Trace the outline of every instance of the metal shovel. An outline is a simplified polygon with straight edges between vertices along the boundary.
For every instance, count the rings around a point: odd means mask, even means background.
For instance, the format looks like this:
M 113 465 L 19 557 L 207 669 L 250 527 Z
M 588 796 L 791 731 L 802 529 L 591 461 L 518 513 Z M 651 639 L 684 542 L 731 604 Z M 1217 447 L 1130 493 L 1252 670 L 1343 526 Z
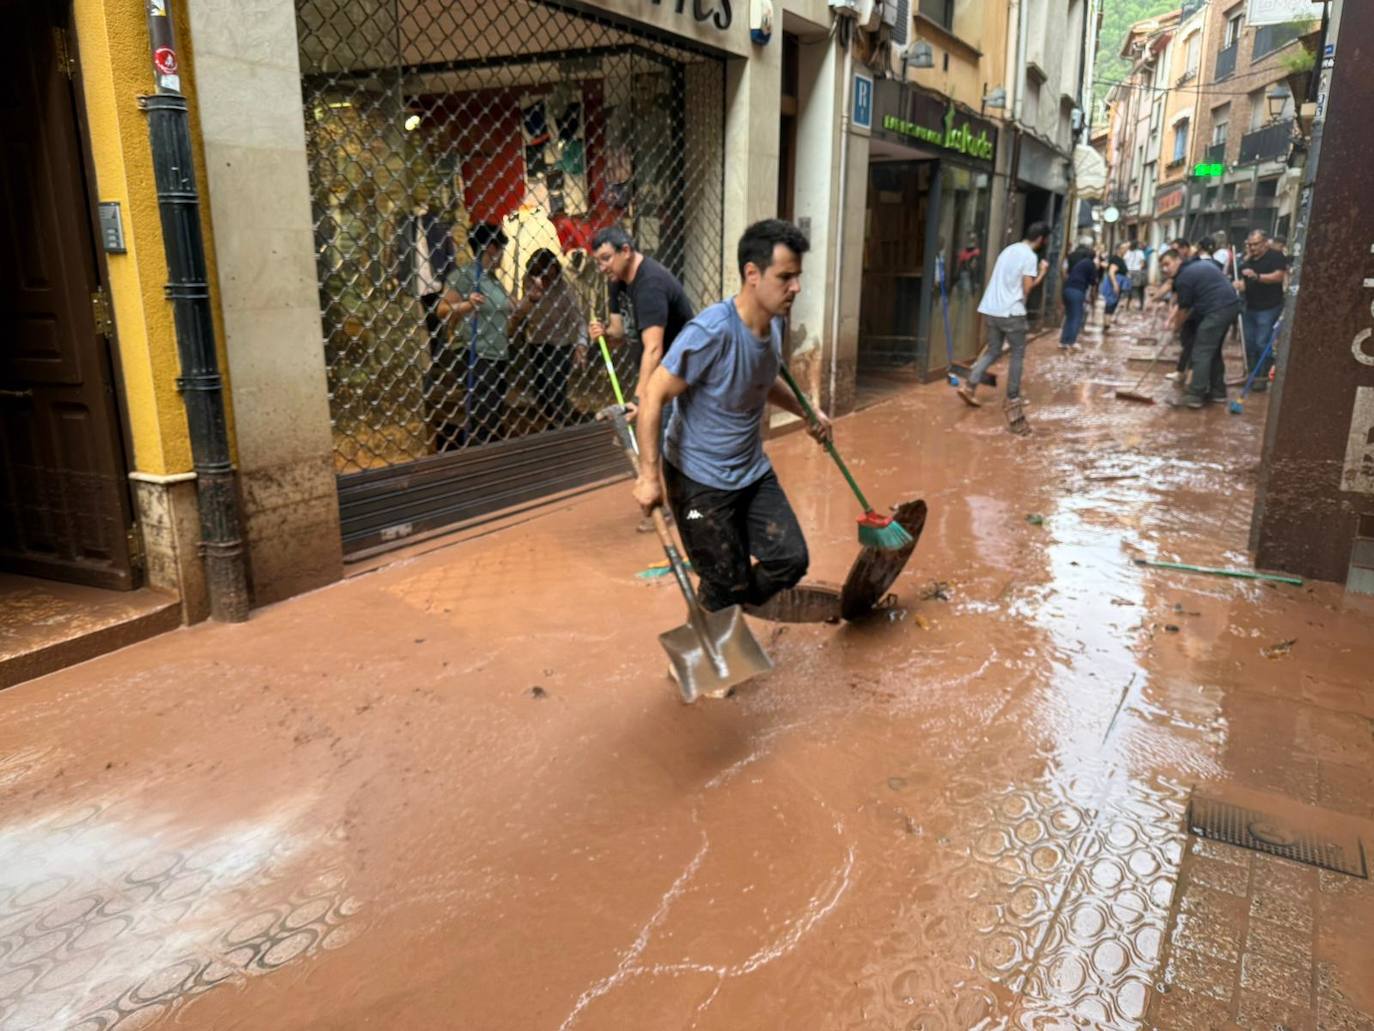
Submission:
M 685 702 L 690 703 L 702 694 L 716 698 L 724 697 L 732 687 L 772 668 L 772 663 L 748 628 L 741 607 L 735 606 L 712 612 L 703 610 L 660 506 L 650 512 L 653 524 L 688 608 L 688 618 L 685 624 L 660 634 L 659 639 L 671 662 L 673 674 Z M 617 440 L 638 475 L 638 447 L 626 421 L 623 405 L 612 405 L 598 413 L 597 420 L 611 420 Z

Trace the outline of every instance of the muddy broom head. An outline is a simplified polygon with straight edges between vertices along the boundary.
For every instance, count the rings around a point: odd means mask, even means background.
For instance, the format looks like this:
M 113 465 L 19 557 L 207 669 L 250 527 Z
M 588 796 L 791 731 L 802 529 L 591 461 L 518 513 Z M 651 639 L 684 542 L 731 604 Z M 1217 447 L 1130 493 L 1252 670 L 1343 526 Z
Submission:
M 901 550 L 913 542 L 913 538 L 902 525 L 890 517 L 884 517 L 874 511 L 870 510 L 858 519 L 858 539 L 862 547 L 892 551 Z

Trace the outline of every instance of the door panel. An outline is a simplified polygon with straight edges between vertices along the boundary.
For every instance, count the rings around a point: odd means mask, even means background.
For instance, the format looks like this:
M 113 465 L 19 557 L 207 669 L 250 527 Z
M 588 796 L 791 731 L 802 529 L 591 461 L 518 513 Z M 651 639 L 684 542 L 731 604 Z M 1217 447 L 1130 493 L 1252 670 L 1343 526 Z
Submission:
M 63 45 L 61 4 L 0 2 L 6 30 L 0 48 L 0 136 L 5 142 L 0 161 L 0 379 L 0 569 L 119 589 L 135 587 L 127 532 L 132 516 L 106 340 L 97 331 L 90 297 L 100 284 L 72 83 L 60 54 L 75 49 Z

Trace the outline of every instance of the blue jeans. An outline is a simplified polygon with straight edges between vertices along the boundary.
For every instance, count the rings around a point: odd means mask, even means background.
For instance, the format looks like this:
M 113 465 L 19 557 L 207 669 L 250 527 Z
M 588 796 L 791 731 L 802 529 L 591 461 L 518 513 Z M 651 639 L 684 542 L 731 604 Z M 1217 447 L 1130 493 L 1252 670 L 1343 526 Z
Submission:
M 1061 331 L 1060 346 L 1066 346 L 1075 344 L 1084 324 L 1086 316 L 1085 310 L 1086 294 L 1084 290 L 1066 286 L 1063 291 L 1063 298 L 1065 306 L 1065 315 Z
M 1242 312 L 1242 325 L 1244 333 L 1247 364 L 1253 371 L 1273 337 L 1276 323 L 1283 310 L 1281 306 L 1272 309 L 1253 311 L 1247 308 Z M 1255 373 L 1254 383 L 1257 387 L 1262 383 L 1267 384 L 1268 373 L 1274 362 L 1274 356 L 1272 350 L 1264 362 L 1264 366 Z

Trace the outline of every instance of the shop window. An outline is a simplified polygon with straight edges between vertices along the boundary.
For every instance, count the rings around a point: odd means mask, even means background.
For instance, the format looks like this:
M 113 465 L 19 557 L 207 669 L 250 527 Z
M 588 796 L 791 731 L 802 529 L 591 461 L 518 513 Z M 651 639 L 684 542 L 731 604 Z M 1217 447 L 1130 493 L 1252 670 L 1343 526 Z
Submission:
M 724 66 L 721 61 L 595 16 L 539 4 L 458 6 L 411 0 L 375 6 L 365 29 L 356 24 L 356 5 L 335 0 L 297 0 L 302 91 L 336 472 L 346 476 L 403 464 L 440 452 L 463 452 L 546 433 L 570 441 L 612 395 L 604 370 L 589 358 L 586 322 L 607 313 L 607 284 L 589 253 L 593 234 L 617 225 L 680 279 L 698 309 L 723 293 Z M 478 316 L 443 316 L 436 300 L 451 292 L 488 298 Z M 628 389 L 633 384 L 637 335 L 627 306 L 627 341 L 612 354 Z M 507 241 L 496 263 L 479 265 L 469 242 L 476 231 Z M 536 303 L 517 325 L 481 311 L 507 311 L 525 297 Z M 558 457 L 544 463 L 550 477 L 564 461 Z

